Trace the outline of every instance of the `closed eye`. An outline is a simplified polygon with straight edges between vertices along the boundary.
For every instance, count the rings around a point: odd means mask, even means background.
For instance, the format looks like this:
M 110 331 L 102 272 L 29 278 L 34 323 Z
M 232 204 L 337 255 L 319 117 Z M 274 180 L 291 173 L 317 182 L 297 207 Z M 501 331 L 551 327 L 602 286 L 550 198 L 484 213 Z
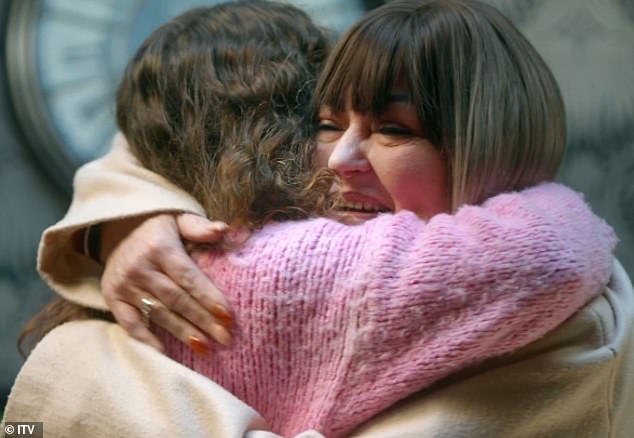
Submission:
M 331 120 L 322 119 L 318 122 L 316 137 L 318 142 L 325 143 L 332 143 L 336 141 L 340 138 L 343 133 L 344 129 Z
M 389 124 L 387 125 L 383 125 L 379 127 L 378 131 L 380 134 L 398 136 L 409 136 L 413 135 L 412 131 L 409 129 L 400 125 Z
M 342 129 L 340 128 L 331 121 L 323 121 L 323 120 L 319 122 L 318 127 L 317 126 L 318 131 L 341 131 Z

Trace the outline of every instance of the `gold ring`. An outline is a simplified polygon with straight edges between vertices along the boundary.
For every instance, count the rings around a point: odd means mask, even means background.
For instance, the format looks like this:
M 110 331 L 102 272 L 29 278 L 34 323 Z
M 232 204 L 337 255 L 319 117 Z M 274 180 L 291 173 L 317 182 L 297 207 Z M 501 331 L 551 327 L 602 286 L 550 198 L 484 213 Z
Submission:
M 141 299 L 141 306 L 140 310 L 143 317 L 145 327 L 149 327 L 150 325 L 151 315 L 154 310 L 161 305 L 155 299 L 145 297 Z

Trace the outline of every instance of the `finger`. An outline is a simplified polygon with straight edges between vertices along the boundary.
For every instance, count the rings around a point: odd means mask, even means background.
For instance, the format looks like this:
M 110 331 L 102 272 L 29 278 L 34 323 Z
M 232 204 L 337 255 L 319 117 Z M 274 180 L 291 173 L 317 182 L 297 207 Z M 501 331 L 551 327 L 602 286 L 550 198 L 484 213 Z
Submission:
M 164 352 L 164 347 L 160 341 L 145 325 L 142 314 L 138 308 L 131 304 L 121 301 L 114 301 L 109 304 L 110 309 L 119 325 L 133 338 L 154 348 L 160 352 Z
M 178 286 L 196 300 L 205 310 L 213 315 L 217 322 L 229 330 L 233 323 L 233 317 L 228 302 L 221 292 L 200 269 L 189 256 L 178 253 L 170 253 L 160 260 L 165 263 L 162 267 L 167 277 L 171 278 Z
M 229 229 L 228 225 L 223 222 L 217 221 L 210 221 L 202 216 L 186 213 L 177 216 L 176 221 L 180 236 L 186 240 L 208 243 L 218 243 L 222 241 L 226 233 Z
M 212 350 L 208 337 L 200 330 L 186 320 L 182 318 L 163 305 L 158 305 L 151 313 L 151 319 L 153 323 L 167 331 L 190 348 L 196 353 L 202 355 L 208 355 Z
M 232 320 L 228 322 L 226 316 L 224 319 L 213 314 L 197 300 L 171 280 L 170 278 L 162 274 L 156 273 L 154 277 L 154 286 L 153 293 L 166 308 L 184 320 L 210 335 L 214 339 L 218 342 L 224 345 L 229 345 L 232 340 L 230 332 Z M 214 308 L 217 315 L 219 306 L 217 303 Z

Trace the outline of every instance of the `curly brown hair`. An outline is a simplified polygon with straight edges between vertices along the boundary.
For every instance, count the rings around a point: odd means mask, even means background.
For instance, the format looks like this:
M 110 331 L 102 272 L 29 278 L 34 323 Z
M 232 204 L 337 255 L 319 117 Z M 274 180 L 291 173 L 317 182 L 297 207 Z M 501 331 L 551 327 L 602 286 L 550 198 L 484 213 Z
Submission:
M 334 177 L 327 171 L 314 171 L 312 167 L 314 113 L 311 108 L 315 82 L 330 48 L 329 35 L 313 23 L 306 13 L 289 5 L 265 0 L 251 0 L 193 9 L 162 25 L 147 38 L 127 66 L 118 90 L 116 106 L 118 126 L 128 140 L 132 152 L 143 166 L 163 176 L 192 195 L 202 204 L 210 218 L 226 222 L 233 227 L 257 228 L 271 219 L 295 219 L 327 213 L 332 202 L 328 194 Z M 28 323 L 17 342 L 22 355 L 52 329 L 66 321 L 95 318 L 112 320 L 111 315 L 56 298 Z
M 271 219 L 293 219 L 319 213 L 324 207 L 327 184 L 320 184 L 322 192 L 313 185 L 307 190 L 313 175 L 311 163 L 314 149 L 312 116 L 310 105 L 317 76 L 330 49 L 329 37 L 301 10 L 285 4 L 259 0 L 224 4 L 218 6 L 193 9 L 161 26 L 147 38 L 127 67 L 117 93 L 117 122 L 128 141 L 132 152 L 145 167 L 165 177 L 195 197 L 202 204 L 209 218 L 224 221 L 232 226 L 254 228 Z

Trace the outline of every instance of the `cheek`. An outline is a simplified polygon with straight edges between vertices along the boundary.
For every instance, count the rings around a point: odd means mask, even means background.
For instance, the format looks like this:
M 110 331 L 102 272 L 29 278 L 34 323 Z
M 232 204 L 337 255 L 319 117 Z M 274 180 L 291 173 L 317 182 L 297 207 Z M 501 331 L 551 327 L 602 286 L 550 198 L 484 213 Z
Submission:
M 315 150 L 314 164 L 316 168 L 327 167 L 329 158 L 334 148 L 335 144 L 334 142 L 327 142 L 329 143 L 321 142 L 317 142 L 317 146 Z
M 435 149 L 431 151 L 413 149 L 405 153 L 399 154 L 390 160 L 383 160 L 387 164 L 391 162 L 391 166 L 383 166 L 384 172 L 383 182 L 391 197 L 396 211 L 403 210 L 409 210 L 414 212 L 422 218 L 427 219 L 436 214 L 449 211 L 449 202 L 447 173 L 445 160 Z

